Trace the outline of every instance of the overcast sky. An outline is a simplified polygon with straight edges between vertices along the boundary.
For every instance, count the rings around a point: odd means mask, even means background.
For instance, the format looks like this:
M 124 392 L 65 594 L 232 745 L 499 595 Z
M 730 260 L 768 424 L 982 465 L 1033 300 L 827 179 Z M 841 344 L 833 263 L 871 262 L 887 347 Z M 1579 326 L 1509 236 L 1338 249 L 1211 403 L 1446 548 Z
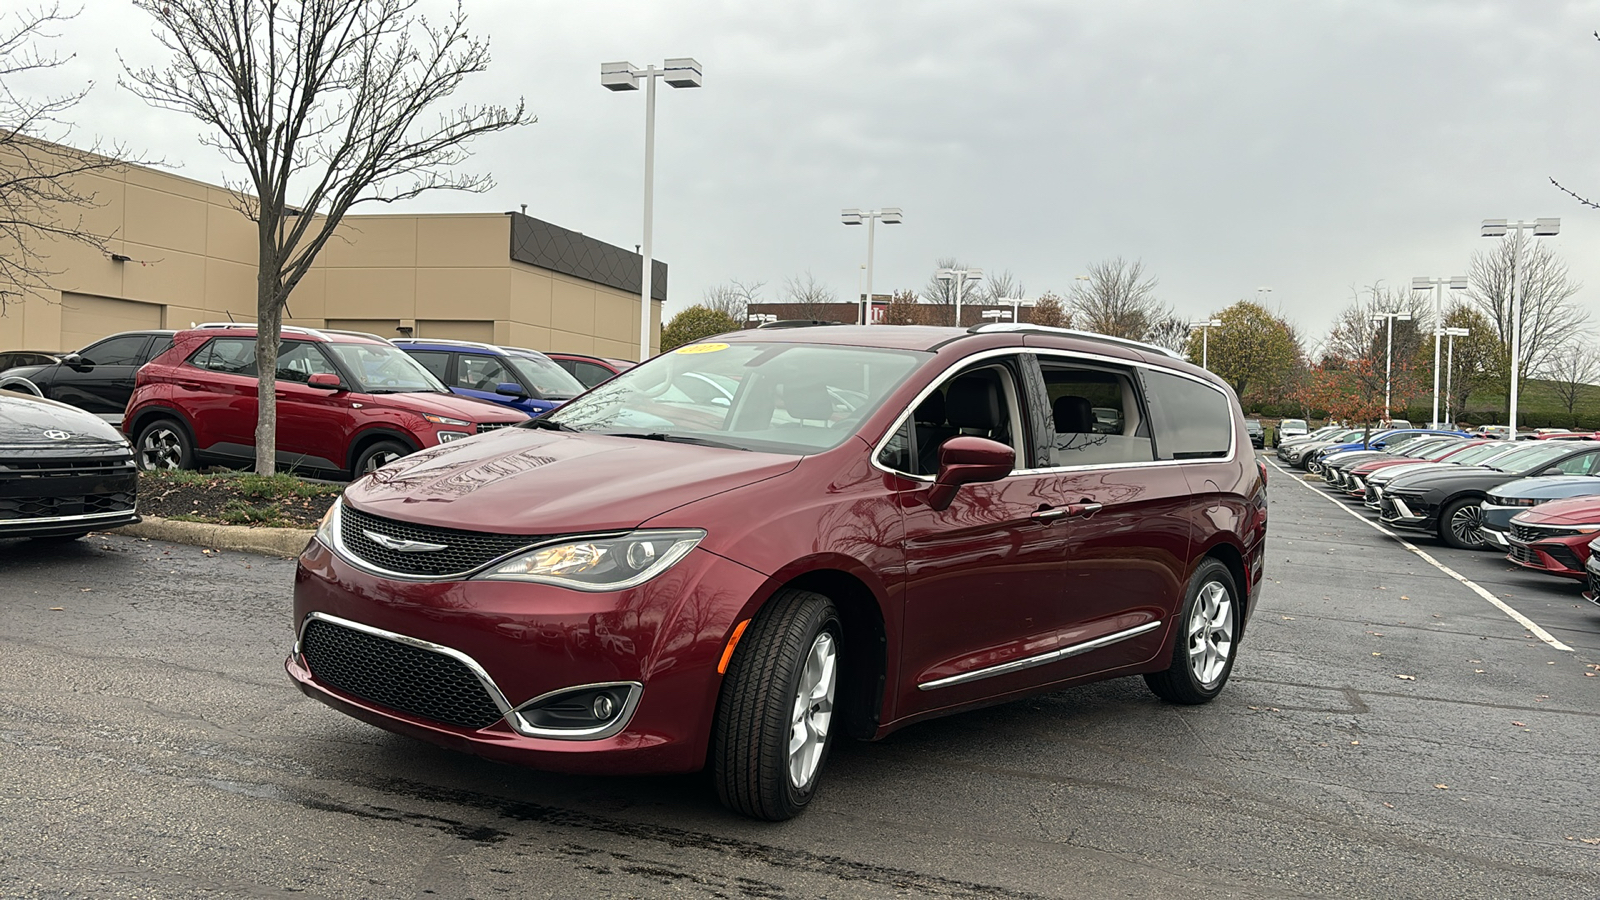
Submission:
M 1011 269 L 1032 298 L 1049 289 L 1064 294 L 1089 262 L 1117 255 L 1140 259 L 1159 280 L 1159 297 L 1194 318 L 1271 287 L 1270 300 L 1317 339 L 1359 286 L 1465 273 L 1482 218 L 1561 216 L 1564 230 L 1551 243 L 1588 287 L 1577 297 L 1600 321 L 1600 215 L 1557 192 L 1548 177 L 1600 194 L 1600 2 L 1253 2 L 1010 0 L 808 0 L 796 3 L 572 0 L 464 0 L 472 27 L 492 40 L 493 66 L 465 87 L 463 100 L 510 102 L 523 95 L 539 123 L 478 141 L 470 166 L 497 179 L 488 195 L 433 194 L 405 204 L 407 211 L 505 211 L 526 203 L 530 214 L 626 247 L 641 240 L 643 92 L 612 94 L 598 84 L 601 62 L 694 56 L 705 69 L 703 90 L 661 90 L 658 100 L 655 218 L 656 256 L 670 264 L 669 314 L 697 301 L 706 288 L 732 278 L 767 281 L 774 300 L 783 279 L 808 270 L 847 298 L 857 294 L 867 235 L 839 223 L 840 207 L 903 207 L 906 224 L 877 230 L 875 291 L 921 287 L 941 255 L 993 271 Z M 118 51 L 133 64 L 162 60 L 147 18 L 120 0 L 84 0 L 86 13 L 62 28 L 60 47 L 79 53 L 61 77 L 99 83 L 75 116 L 79 134 L 124 141 L 191 177 L 213 182 L 241 173 L 198 142 L 199 124 L 176 113 L 151 110 L 116 84 Z

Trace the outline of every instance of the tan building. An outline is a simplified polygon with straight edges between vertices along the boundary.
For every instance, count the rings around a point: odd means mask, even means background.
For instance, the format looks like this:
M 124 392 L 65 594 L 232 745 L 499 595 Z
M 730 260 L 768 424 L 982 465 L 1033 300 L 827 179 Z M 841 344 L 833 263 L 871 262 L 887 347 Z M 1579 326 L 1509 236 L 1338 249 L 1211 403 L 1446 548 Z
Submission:
M 630 359 L 638 358 L 640 255 L 519 213 L 477 214 L 395 214 L 348 216 L 290 299 L 285 324 L 363 330 L 393 338 L 408 328 L 414 336 L 460 339 Z M 81 187 L 97 196 L 98 206 L 81 210 L 85 230 L 110 237 L 108 255 L 67 240 L 45 246 L 53 291 L 10 305 L 0 320 L 0 349 L 74 350 L 116 331 L 145 328 L 184 328 L 201 321 L 255 321 L 257 227 L 235 208 L 226 189 L 147 168 L 131 166 L 86 177 Z M 657 260 L 652 278 L 652 353 L 659 347 L 661 303 L 666 297 L 666 265 Z

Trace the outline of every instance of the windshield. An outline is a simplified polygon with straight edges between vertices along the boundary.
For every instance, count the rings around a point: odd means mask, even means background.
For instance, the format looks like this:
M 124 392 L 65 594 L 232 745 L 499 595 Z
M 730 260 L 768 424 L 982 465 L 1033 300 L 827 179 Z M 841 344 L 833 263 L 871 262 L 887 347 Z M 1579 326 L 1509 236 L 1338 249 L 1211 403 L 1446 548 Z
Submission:
M 1432 461 L 1441 459 L 1462 449 L 1463 440 L 1447 440 L 1435 443 L 1407 454 L 1411 456 Z
M 1520 475 L 1535 471 L 1573 452 L 1572 446 L 1542 444 L 1534 446 L 1520 448 L 1488 463 L 1498 470 L 1511 474 Z
M 335 354 L 357 383 L 357 389 L 362 392 L 375 394 L 409 392 L 446 392 L 444 385 L 407 353 L 392 345 L 346 342 L 331 342 L 324 345 Z
M 726 446 L 738 449 L 804 454 L 829 449 L 844 442 L 867 415 L 928 357 L 920 352 L 824 345 L 765 343 L 697 343 L 676 349 L 619 375 L 542 418 L 573 430 Z
M 1513 448 L 1503 442 L 1490 442 L 1470 447 L 1455 454 L 1447 456 L 1444 461 L 1462 465 L 1475 465 L 1491 460 L 1496 457 L 1512 452 L 1519 452 L 1522 448 Z
M 543 397 L 551 399 L 565 399 L 577 396 L 587 390 L 575 377 L 546 357 L 536 356 L 511 355 L 506 358 L 514 370 Z

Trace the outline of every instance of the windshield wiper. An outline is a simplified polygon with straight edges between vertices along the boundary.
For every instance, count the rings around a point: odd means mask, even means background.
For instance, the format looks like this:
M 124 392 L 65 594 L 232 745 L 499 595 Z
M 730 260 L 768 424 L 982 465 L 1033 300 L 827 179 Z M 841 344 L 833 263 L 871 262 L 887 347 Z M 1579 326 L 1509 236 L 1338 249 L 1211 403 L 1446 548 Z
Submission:
M 560 422 L 540 416 L 531 419 L 524 427 L 528 427 L 569 432 L 578 432 L 579 430 Z
M 694 445 L 748 451 L 748 448 L 725 442 L 710 439 L 658 432 L 646 433 L 642 432 L 604 432 L 609 436 L 689 444 Z

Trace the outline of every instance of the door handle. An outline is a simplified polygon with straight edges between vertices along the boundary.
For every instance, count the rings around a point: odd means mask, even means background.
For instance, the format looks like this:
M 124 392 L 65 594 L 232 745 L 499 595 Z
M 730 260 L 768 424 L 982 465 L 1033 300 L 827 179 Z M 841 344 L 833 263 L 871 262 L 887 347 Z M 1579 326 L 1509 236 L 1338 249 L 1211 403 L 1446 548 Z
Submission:
M 1102 504 L 1094 502 L 1080 502 L 1066 505 L 1065 510 L 1068 515 L 1075 516 L 1090 517 L 1103 508 Z
M 1030 514 L 1031 519 L 1043 521 L 1049 523 L 1066 516 L 1070 514 L 1068 508 L 1056 508 L 1044 507 Z

